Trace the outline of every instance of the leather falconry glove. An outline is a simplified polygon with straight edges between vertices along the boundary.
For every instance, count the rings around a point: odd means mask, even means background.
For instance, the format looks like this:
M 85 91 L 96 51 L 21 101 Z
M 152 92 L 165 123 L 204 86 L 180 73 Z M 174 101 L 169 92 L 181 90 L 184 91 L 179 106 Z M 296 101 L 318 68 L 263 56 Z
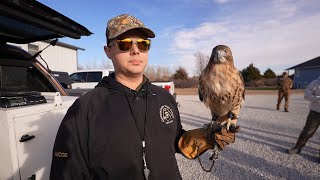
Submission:
M 218 147 L 219 150 L 223 150 L 225 147 L 227 145 L 235 142 L 235 135 L 239 130 L 239 126 L 235 127 L 231 126 L 228 132 L 225 126 L 221 126 L 221 124 L 213 121 L 210 123 L 205 125 L 204 127 L 187 131 L 183 134 L 179 140 L 178 145 L 179 148 L 182 154 L 189 159 L 195 159 L 199 154 L 199 156 L 205 152 L 209 149 L 214 149 L 214 147 Z

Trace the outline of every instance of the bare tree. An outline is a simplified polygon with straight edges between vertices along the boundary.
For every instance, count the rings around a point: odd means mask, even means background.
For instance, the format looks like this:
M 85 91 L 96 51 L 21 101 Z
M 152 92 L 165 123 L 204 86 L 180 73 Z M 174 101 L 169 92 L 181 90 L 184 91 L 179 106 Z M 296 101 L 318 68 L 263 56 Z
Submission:
M 155 81 L 156 78 L 154 66 L 150 65 L 149 64 L 145 70 L 144 74 L 148 77 L 150 81 Z
M 162 66 L 160 66 L 148 65 L 145 71 L 145 75 L 149 78 L 150 81 L 168 81 L 171 76 L 171 74 L 168 67 Z
M 162 75 L 161 80 L 164 81 L 169 81 L 171 76 L 172 76 L 172 73 L 170 72 L 169 67 L 162 67 Z
M 114 69 L 113 65 L 111 61 L 107 59 L 108 60 L 104 61 L 103 62 L 100 66 L 101 69 Z
M 203 54 L 202 52 L 198 51 L 194 54 L 195 60 L 195 74 L 196 76 L 200 76 L 201 73 L 204 69 L 208 63 L 210 58 L 210 57 Z
M 99 61 L 93 61 L 87 64 L 78 64 L 78 68 L 79 70 L 84 69 L 112 69 L 114 68 L 112 62 L 110 60 L 106 59 L 102 59 Z
M 156 76 L 156 81 L 159 81 L 161 78 L 162 73 L 161 68 L 160 66 L 156 66 L 155 68 Z

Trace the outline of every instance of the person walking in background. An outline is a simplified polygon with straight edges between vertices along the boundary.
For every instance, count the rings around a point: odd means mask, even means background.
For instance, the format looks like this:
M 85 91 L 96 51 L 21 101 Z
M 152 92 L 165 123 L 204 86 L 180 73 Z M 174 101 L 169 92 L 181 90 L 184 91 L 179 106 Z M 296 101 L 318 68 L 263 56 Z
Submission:
M 310 101 L 310 110 L 304 127 L 301 133 L 300 134 L 295 146 L 291 149 L 287 150 L 289 154 L 295 154 L 300 153 L 302 148 L 307 144 L 308 139 L 312 137 L 318 128 L 320 124 L 320 75 L 316 80 L 312 81 L 307 87 L 305 91 L 304 98 L 309 101 Z M 320 149 L 319 151 L 319 163 L 320 161 Z
M 288 76 L 287 72 L 283 72 L 282 76 L 279 81 L 278 99 L 277 106 L 277 110 L 281 109 L 280 108 L 281 102 L 284 97 L 285 99 L 285 103 L 284 108 L 285 112 L 289 112 L 288 107 L 289 109 L 289 103 L 290 89 L 291 89 L 293 84 L 292 81 Z

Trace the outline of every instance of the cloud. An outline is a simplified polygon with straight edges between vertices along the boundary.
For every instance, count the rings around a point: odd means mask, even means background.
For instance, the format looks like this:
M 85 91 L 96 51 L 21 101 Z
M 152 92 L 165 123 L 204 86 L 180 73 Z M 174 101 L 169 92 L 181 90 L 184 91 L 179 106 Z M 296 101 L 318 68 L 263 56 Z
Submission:
M 272 8 L 274 12 L 275 13 L 280 17 L 282 18 L 291 17 L 295 15 L 297 11 L 297 6 L 293 0 L 273 0 L 272 3 Z
M 175 52 L 173 51 L 186 50 L 193 49 L 195 45 L 202 43 L 202 44 L 206 44 L 210 41 L 211 41 L 213 37 L 217 34 L 223 34 L 227 30 L 223 24 L 224 23 L 218 24 L 220 23 L 204 23 L 199 25 L 199 27 L 192 29 L 187 29 L 181 30 L 177 32 L 175 37 L 172 49 L 170 51 Z
M 218 22 L 204 22 L 193 28 L 180 29 L 172 34 L 176 34 L 174 41 L 169 49 L 169 53 L 177 60 L 177 64 L 183 65 L 189 73 L 193 72 L 194 63 L 195 59 L 193 55 L 198 49 L 209 56 L 213 47 L 219 44 L 225 44 L 231 47 L 235 58 L 235 64 L 240 70 L 252 63 L 259 68 L 262 73 L 268 68 L 281 73 L 284 69 L 311 59 L 320 55 L 318 43 L 320 40 L 319 32 L 320 26 L 320 13 L 315 12 L 307 14 L 301 14 L 301 9 L 297 9 L 297 5 L 292 1 L 282 1 L 272 1 L 268 8 L 270 14 L 264 14 L 267 12 L 261 12 L 257 9 L 252 9 L 246 13 L 254 15 L 253 22 L 249 16 L 239 16 L 235 19 L 235 15 L 226 17 L 222 20 Z
M 214 2 L 220 4 L 224 4 L 230 1 L 228 0 L 214 0 Z

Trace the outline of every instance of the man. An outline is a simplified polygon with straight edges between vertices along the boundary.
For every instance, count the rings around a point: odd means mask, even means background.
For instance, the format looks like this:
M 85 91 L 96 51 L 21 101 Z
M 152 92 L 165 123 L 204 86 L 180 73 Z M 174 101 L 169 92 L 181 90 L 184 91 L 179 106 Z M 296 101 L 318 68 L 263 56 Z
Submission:
M 94 89 L 78 98 L 68 111 L 59 128 L 53 151 L 53 157 L 50 176 L 51 180 L 76 179 L 99 179 L 103 180 L 120 179 L 181 179 L 175 156 L 175 152 L 179 152 L 178 141 L 185 144 L 189 143 L 183 137 L 191 137 L 194 131 L 187 133 L 182 128 L 176 102 L 169 92 L 150 83 L 143 73 L 148 62 L 148 54 L 151 44 L 151 40 L 155 35 L 153 31 L 145 27 L 140 20 L 130 15 L 124 14 L 114 17 L 108 21 L 106 32 L 107 44 L 104 48 L 106 55 L 111 59 L 114 66 L 115 72 L 104 78 Z M 212 131 L 206 134 L 201 127 L 195 134 L 205 137 L 212 137 Z M 224 141 L 228 143 L 233 141 Z
M 290 90 L 292 87 L 292 81 L 288 76 L 287 72 L 283 72 L 282 76 L 279 82 L 278 99 L 277 106 L 277 110 L 281 109 L 280 108 L 281 102 L 284 97 L 285 99 L 285 103 L 284 108 L 285 112 L 289 112 L 288 107 L 289 109 L 289 102 Z
M 304 127 L 301 133 L 300 134 L 295 146 L 291 149 L 287 150 L 289 154 L 296 154 L 301 152 L 301 150 L 306 144 L 309 138 L 311 138 L 318 128 L 320 124 L 320 75 L 316 80 L 312 81 L 307 87 L 305 91 L 304 98 L 309 101 L 310 101 L 310 110 Z M 320 150 L 319 152 L 319 163 L 320 161 Z

